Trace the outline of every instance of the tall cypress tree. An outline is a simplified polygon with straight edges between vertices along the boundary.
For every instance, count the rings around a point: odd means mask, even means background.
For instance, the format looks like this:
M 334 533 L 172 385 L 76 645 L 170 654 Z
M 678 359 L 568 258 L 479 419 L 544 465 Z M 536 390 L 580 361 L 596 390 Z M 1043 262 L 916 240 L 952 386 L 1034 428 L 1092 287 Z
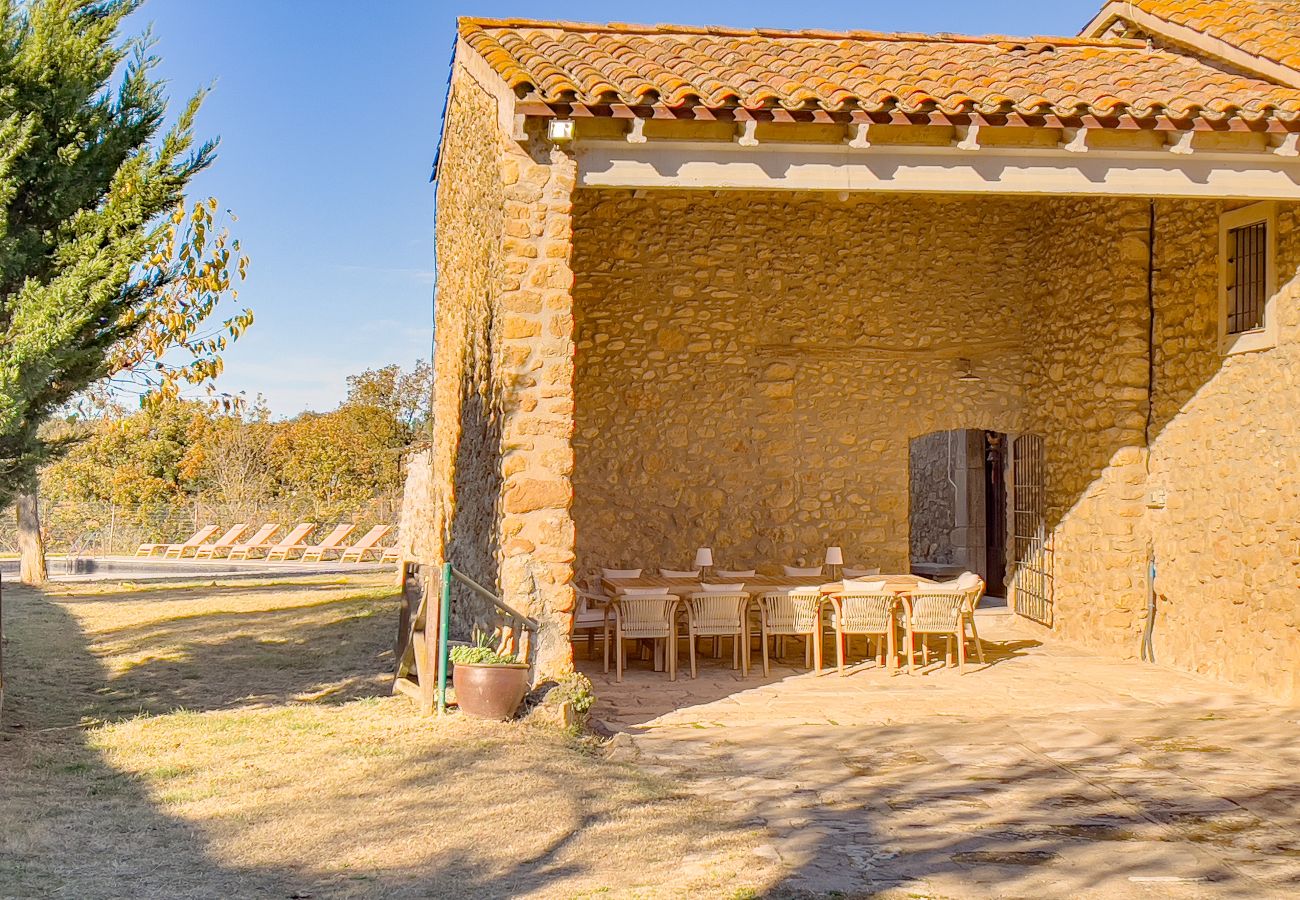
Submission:
M 193 123 L 202 95 L 190 99 L 171 128 L 163 130 L 167 101 L 145 38 L 123 39 L 122 20 L 139 7 L 141 0 L 0 0 L 0 508 L 32 485 L 36 466 L 50 453 L 37 434 L 39 425 L 72 397 L 110 373 L 113 348 L 131 339 L 144 324 L 141 312 L 181 274 L 179 266 L 147 265 L 166 242 L 169 215 L 182 200 L 187 182 L 213 160 L 215 143 L 194 144 Z

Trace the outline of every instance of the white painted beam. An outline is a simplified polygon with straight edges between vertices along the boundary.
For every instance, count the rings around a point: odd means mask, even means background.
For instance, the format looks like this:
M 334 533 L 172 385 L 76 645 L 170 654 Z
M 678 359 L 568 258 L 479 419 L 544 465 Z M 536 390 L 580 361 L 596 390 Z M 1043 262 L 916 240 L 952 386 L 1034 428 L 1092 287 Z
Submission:
M 859 149 L 866 149 L 872 147 L 871 137 L 872 123 L 859 123 L 851 127 L 851 136 L 848 142 L 848 146 Z
M 1271 152 L 1283 157 L 1296 157 L 1300 156 L 1300 133 L 1293 132 L 1279 137 L 1276 141 L 1272 143 Z
M 967 151 L 977 151 L 981 149 L 979 125 L 970 125 L 968 126 L 956 126 L 955 131 L 955 147 L 960 150 Z
M 1063 128 L 1059 148 L 1072 153 L 1085 153 L 1089 151 L 1088 141 L 1089 129 L 1082 127 L 1078 128 Z
M 1090 148 L 1086 154 L 1063 150 L 985 147 L 976 153 L 949 147 L 925 147 L 873 144 L 870 154 L 844 144 L 818 145 L 764 144 L 758 147 L 699 142 L 652 142 L 640 145 L 602 141 L 579 141 L 575 146 L 581 187 L 664 189 L 683 188 L 717 190 L 896 191 L 938 193 L 1164 197 L 1300 200 L 1300 160 L 1272 153 L 1225 153 L 1202 151 L 1190 156 L 1163 151 L 1131 151 Z

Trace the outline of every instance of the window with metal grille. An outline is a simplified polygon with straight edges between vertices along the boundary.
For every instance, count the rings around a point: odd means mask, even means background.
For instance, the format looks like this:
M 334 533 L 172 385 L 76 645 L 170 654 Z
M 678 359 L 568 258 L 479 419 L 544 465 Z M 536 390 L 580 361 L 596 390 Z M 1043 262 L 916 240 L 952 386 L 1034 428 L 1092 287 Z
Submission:
M 1229 229 L 1228 235 L 1228 275 L 1227 331 L 1230 336 L 1263 328 L 1265 308 L 1268 298 L 1268 221 L 1260 221 Z

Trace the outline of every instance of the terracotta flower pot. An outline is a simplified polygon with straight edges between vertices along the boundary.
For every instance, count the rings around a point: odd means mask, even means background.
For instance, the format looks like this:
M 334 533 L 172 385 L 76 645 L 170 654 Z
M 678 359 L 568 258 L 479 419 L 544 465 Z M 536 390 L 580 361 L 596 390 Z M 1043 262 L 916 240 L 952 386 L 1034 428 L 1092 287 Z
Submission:
M 513 716 L 528 688 L 528 666 L 524 664 L 493 665 L 485 664 L 457 664 L 453 667 L 453 682 L 457 705 L 466 714 L 478 717 L 497 720 L 508 720 Z

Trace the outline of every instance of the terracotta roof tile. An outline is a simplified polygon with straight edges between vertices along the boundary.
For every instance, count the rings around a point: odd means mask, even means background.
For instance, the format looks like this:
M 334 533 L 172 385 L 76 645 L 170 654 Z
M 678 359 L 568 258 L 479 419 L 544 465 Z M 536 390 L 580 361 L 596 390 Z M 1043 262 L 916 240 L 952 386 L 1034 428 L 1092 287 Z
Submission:
M 1300 0 L 1131 0 L 1131 5 L 1153 16 L 1224 41 L 1257 56 L 1300 70 Z
M 1273 115 L 1290 120 L 1300 119 L 1300 91 L 1221 71 L 1194 59 L 1132 41 L 1071 38 L 968 37 L 949 35 L 808 32 L 462 19 L 459 34 L 520 96 L 553 103 L 650 105 L 845 110 L 1044 115 L 1116 115 L 1259 119 Z

